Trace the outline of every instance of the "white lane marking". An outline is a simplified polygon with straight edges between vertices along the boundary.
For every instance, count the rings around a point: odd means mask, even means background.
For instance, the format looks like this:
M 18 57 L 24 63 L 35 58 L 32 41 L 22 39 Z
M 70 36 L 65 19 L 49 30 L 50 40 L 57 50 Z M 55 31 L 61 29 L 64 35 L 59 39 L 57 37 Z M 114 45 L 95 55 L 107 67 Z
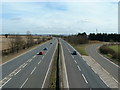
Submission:
M 106 87 L 109 87 L 107 83 L 102 79 L 102 77 L 99 78 L 108 86 Z
M 62 43 L 60 41 L 61 47 L 62 54 L 63 60 L 62 58 L 63 65 L 65 69 L 64 68 L 65 72 L 65 75 L 67 83 L 65 84 L 67 84 L 65 88 L 69 88 L 68 77 L 66 67 L 65 63 L 65 59 L 63 49 Z
M 42 60 L 44 57 L 43 55 Z
M 116 81 L 114 82 L 120 83 L 113 77 L 112 78 Z
M 35 71 L 36 67 L 32 70 L 31 74 Z
M 86 83 L 88 83 L 87 79 L 85 77 L 83 73 L 82 75 Z
M 35 58 L 37 56 L 35 55 L 32 57 Z
M 47 53 L 46 51 L 45 56 Z
M 73 57 L 75 56 L 71 55 L 73 59 L 75 58 Z
M 53 60 L 53 58 L 55 54 L 55 52 L 57 48 L 57 44 L 56 43 L 56 47 L 54 51 L 53 55 L 51 59 L 51 61 L 48 68 L 47 72 L 42 85 L 42 88 L 44 88 L 45 82 L 47 78 L 48 74 L 49 71 Z
M 38 63 L 39 65 L 41 63 L 41 59 Z
M 76 60 L 73 61 L 77 64 Z
M 79 70 L 80 72 L 81 70 L 81 69 L 77 64 L 77 66 Z
M 30 59 L 29 62 L 30 62 L 34 59 Z
M 17 75 L 21 70 L 21 69 L 17 71 L 14 75 Z
M 6 82 L 2 85 L 0 87 L 1 88 L 9 82 L 12 78 L 11 78 L 6 81 L 8 82 Z
M 20 88 L 22 88 L 28 80 L 28 78 L 27 78 Z
M 27 66 L 27 63 L 22 67 L 23 68 Z

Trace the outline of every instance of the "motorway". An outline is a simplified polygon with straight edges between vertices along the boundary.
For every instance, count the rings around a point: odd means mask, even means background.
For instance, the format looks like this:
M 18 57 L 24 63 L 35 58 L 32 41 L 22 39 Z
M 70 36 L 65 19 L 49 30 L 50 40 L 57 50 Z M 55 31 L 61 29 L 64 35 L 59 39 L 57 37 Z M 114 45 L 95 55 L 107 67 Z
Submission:
M 55 51 L 57 48 L 58 42 L 56 38 L 53 39 L 29 51 L 13 59 L 8 62 L 1 65 L 0 67 L 2 67 L 2 79 L 0 82 L 0 89 L 1 87 L 4 88 L 46 88 L 47 86 L 48 80 L 50 76 L 50 71 L 52 64 L 51 65 L 54 55 Z M 64 59 L 66 70 L 65 74 L 67 77 L 66 82 L 67 80 L 68 86 L 68 88 L 91 88 L 89 89 L 98 88 L 102 88 L 102 90 L 107 89 L 105 88 L 109 89 L 107 85 L 104 82 L 91 68 L 85 61 L 79 53 L 76 55 L 72 55 L 71 53 L 75 50 L 70 44 L 65 41 L 61 39 L 58 41 L 60 41 L 63 52 Z M 108 71 L 116 78 L 117 71 L 116 70 L 117 66 L 116 66 L 108 61 L 103 59 L 103 57 L 101 58 L 95 54 L 97 54 L 96 50 L 94 53 L 93 47 L 95 50 L 95 46 L 87 49 L 85 49 L 95 57 L 95 56 L 97 57 L 93 59 L 97 59 L 100 64 L 107 70 L 107 66 L 109 63 L 109 67 L 110 66 Z M 44 55 L 37 55 L 38 51 L 39 53 L 44 48 L 46 47 L 49 49 L 45 51 L 44 50 Z M 49 43 L 53 42 L 52 43 L 52 44 Z M 102 60 L 104 61 L 99 61 Z
M 120 68 L 120 67 L 113 63 L 109 60 L 101 55 L 99 53 L 97 50 L 97 48 L 101 46 L 103 44 L 94 44 L 96 45 L 91 45 L 86 48 L 87 53 L 93 58 L 95 59 L 93 60 L 96 60 L 106 71 L 107 69 L 107 73 L 108 71 L 115 79 L 117 83 L 119 80 L 118 76 L 119 78 L 120 76 L 120 72 L 119 74 Z
M 19 56 L 8 62 L 2 65 L 2 81 L 1 79 L 2 86 L 0 86 L 0 87 L 5 88 L 45 88 L 45 83 L 47 83 L 48 72 L 49 72 L 51 65 L 50 67 L 55 51 L 55 50 L 57 47 L 57 39 L 53 39 L 41 45 L 36 48 L 32 49 L 34 50 L 27 51 L 29 52 L 22 54 L 24 55 Z M 45 51 L 44 50 L 44 55 L 37 55 L 38 51 L 39 53 L 44 48 L 46 47 L 49 49 Z M 52 42 L 52 44 L 49 43 Z
M 61 40 L 61 42 L 64 54 L 65 60 L 66 69 L 67 73 L 68 82 L 69 88 L 104 88 L 102 89 L 106 88 L 110 89 L 107 86 L 100 78 L 91 68 L 91 67 L 87 65 L 87 64 L 79 54 L 75 55 L 70 54 L 74 51 L 74 48 L 69 44 L 65 41 L 63 40 Z

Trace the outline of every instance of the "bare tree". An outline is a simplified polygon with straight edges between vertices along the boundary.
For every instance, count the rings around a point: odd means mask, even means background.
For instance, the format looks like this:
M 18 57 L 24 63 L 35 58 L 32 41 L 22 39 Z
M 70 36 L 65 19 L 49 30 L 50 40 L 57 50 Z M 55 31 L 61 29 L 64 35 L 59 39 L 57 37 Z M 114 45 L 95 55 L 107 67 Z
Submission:
M 10 38 L 10 44 L 9 45 L 11 49 L 11 52 L 13 52 L 17 51 L 18 52 L 23 45 L 23 41 L 21 36 L 17 35 L 13 36 L 15 37 Z
M 34 41 L 32 36 L 30 32 L 31 31 L 27 31 L 26 42 L 26 44 L 28 48 L 33 45 Z

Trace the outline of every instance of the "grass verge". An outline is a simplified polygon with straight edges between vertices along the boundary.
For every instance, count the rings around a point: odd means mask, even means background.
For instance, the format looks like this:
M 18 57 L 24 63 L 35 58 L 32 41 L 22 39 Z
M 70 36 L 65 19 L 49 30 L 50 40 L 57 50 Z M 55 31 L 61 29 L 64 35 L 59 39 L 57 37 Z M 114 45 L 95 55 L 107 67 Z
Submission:
M 77 44 L 70 44 L 82 55 L 88 56 L 88 54 L 85 49 L 87 46 L 94 44 L 102 43 L 104 42 L 96 41 L 92 40 L 94 41 L 90 41 L 86 44 L 81 44 L 75 45 Z
M 101 49 L 102 47 L 104 51 L 103 51 L 104 53 L 101 52 L 102 55 L 107 58 L 111 61 L 115 63 L 120 66 L 120 45 L 108 45 L 110 46 L 106 46 L 103 48 L 102 46 Z M 100 50 L 100 49 L 99 48 L 99 50 Z M 104 50 L 104 49 L 105 49 L 106 50 Z M 113 52 L 110 52 L 111 51 Z M 106 52 L 106 53 L 105 54 L 105 52 Z
M 58 51 L 58 47 L 56 51 L 55 50 L 55 55 L 53 61 L 51 75 L 50 76 L 48 88 L 52 88 L 54 90 L 56 89 L 56 76 L 57 68 L 56 70 L 57 59 Z
M 86 53 L 85 49 L 88 44 L 84 44 L 82 45 L 71 45 L 79 52 L 80 52 L 81 55 L 85 55 L 88 56 L 87 51 Z

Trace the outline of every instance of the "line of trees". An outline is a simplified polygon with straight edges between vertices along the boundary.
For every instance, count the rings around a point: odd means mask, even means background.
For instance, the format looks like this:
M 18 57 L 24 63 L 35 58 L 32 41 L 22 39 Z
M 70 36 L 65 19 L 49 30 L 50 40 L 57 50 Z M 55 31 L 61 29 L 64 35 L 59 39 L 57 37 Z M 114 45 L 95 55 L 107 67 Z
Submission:
M 47 38 L 43 37 L 42 38 L 39 36 L 38 35 L 35 39 L 33 35 L 32 37 L 32 34 L 28 31 L 27 30 L 27 35 L 23 36 L 16 34 L 18 35 L 14 35 L 10 36 L 9 34 L 9 48 L 4 50 L 2 50 L 2 55 L 7 55 L 11 53 L 17 52 L 18 54 L 19 50 L 20 50 L 29 48 L 34 45 L 37 44 L 41 44 L 39 43 L 44 42 L 51 39 L 51 37 Z
M 88 40 L 87 35 L 84 31 L 84 33 L 79 33 L 75 35 L 65 36 L 63 37 L 64 39 L 65 40 L 72 44 L 83 44 L 88 43 Z
M 94 34 L 96 33 L 91 33 L 88 35 L 88 39 L 91 40 L 98 40 L 100 41 L 111 42 L 109 41 L 113 42 L 111 41 L 116 42 L 120 42 L 120 34 L 110 34 L 104 33 L 100 33 Z

